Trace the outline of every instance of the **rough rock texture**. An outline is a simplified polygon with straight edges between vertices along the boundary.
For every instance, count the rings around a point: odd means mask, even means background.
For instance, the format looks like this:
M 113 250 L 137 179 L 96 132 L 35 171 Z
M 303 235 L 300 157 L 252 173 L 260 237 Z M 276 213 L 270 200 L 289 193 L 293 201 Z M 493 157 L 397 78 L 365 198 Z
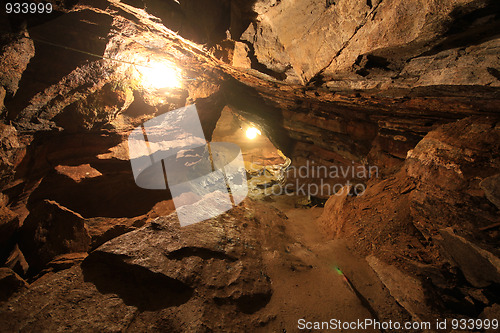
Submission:
M 384 247 L 387 242 L 395 241 L 396 234 L 405 237 L 403 233 L 420 235 L 424 246 L 432 244 L 432 238 L 436 236 L 441 228 L 457 225 L 462 229 L 486 241 L 489 237 L 487 233 L 477 233 L 479 228 L 488 226 L 496 221 L 497 208 L 485 196 L 479 185 L 481 180 L 496 174 L 500 167 L 498 157 L 500 133 L 497 119 L 479 118 L 469 118 L 445 125 L 430 133 L 409 153 L 404 168 L 397 174 L 381 181 L 372 181 L 364 195 L 357 197 L 350 197 L 344 202 L 340 217 L 336 215 L 335 220 L 349 221 L 336 235 L 346 232 L 357 236 L 365 226 L 376 230 L 380 227 L 390 229 L 374 231 L 378 236 L 374 239 L 365 240 L 376 246 Z M 361 221 L 362 215 L 356 215 L 360 211 L 370 212 L 367 220 Z M 393 222 L 389 224 L 376 224 L 369 221 L 389 220 Z M 384 207 L 376 207 L 378 202 L 384 202 Z M 357 243 L 367 243 L 358 239 Z
M 429 313 L 424 289 L 421 282 L 417 279 L 408 275 L 397 268 L 380 261 L 376 256 L 369 256 L 366 260 L 379 277 L 382 282 L 387 288 L 391 294 L 411 315 L 413 320 L 421 321 L 435 319 L 435 314 Z
M 14 126 L 5 125 L 0 123 L 0 186 L 3 187 L 9 183 L 14 177 L 14 170 L 16 166 L 20 163 L 23 156 L 23 145 L 19 141 L 18 134 Z
M 34 208 L 25 220 L 20 232 L 19 240 L 19 244 L 30 266 L 30 272 L 35 273 L 42 269 L 44 266 L 58 255 L 73 252 L 85 252 L 89 250 L 90 238 L 83 218 L 78 214 L 64 207 L 53 201 L 45 200 Z
M 28 287 L 28 284 L 18 275 L 10 269 L 5 267 L 0 267 L 0 302 L 6 301 L 14 292 L 19 291 L 23 289 Z
M 4 266 L 9 268 L 11 269 L 18 274 L 22 276 L 26 276 L 27 272 L 28 272 L 29 266 L 23 254 L 19 248 L 18 244 L 16 244 L 6 260 L 5 261 Z
M 129 330 L 136 331 L 202 332 L 207 330 L 233 332 L 241 330 L 263 332 L 294 327 L 296 322 L 286 318 L 296 310 L 295 305 L 288 305 L 282 301 L 289 298 L 290 288 L 299 283 L 307 284 L 310 280 L 301 281 L 300 276 L 313 271 L 306 261 L 311 255 L 301 244 L 292 240 L 284 233 L 286 221 L 280 212 L 257 203 L 247 202 L 226 214 L 182 229 L 175 214 L 158 218 L 148 225 L 107 242 L 89 255 L 82 264 L 56 273 L 48 273 L 34 282 L 28 290 L 13 297 L 0 310 L 0 323 L 5 330 L 55 330 L 62 327 L 70 331 L 95 330 L 110 332 Z M 340 294 L 325 295 L 333 304 L 340 299 L 344 302 L 335 307 L 336 314 L 353 318 L 352 310 L 344 312 L 344 304 L 359 306 L 359 301 L 346 288 L 337 274 L 327 268 L 329 278 L 324 285 L 335 285 L 344 291 Z M 304 308 L 306 314 L 331 313 L 331 307 L 317 307 L 311 304 L 314 309 Z M 282 274 L 295 275 L 295 280 L 285 283 L 279 280 Z M 313 261 L 316 268 L 323 273 L 322 263 Z M 273 293 L 277 292 L 278 302 L 270 303 Z
M 441 245 L 464 274 L 467 280 L 475 287 L 485 287 L 491 284 L 500 282 L 500 259 L 491 253 L 480 248 L 462 237 L 456 235 L 452 229 L 447 228 L 439 231 L 442 238 Z
M 30 60 L 34 56 L 35 50 L 33 41 L 26 37 L 24 33 L 17 35 L 13 34 L 7 35 L 2 34 L 0 41 L 0 45 L 1 49 L 0 54 L 0 85 L 9 96 L 15 95 L 19 87 L 19 82 Z M 3 104 L 4 94 L 1 99 Z M 0 107 L 0 115 L 2 113 Z
M 498 22 L 498 5 L 493 1 L 450 1 L 446 2 L 422 0 L 406 1 L 370 1 L 366 2 L 350 0 L 328 1 L 312 0 L 298 2 L 261 0 L 253 6 L 257 16 L 240 38 L 251 45 L 258 62 L 288 82 L 304 84 L 321 76 L 329 88 L 340 89 L 363 89 L 454 84 L 452 85 L 487 85 L 496 86 L 500 84 L 496 72 L 499 66 L 498 53 Z
M 481 189 L 483 190 L 487 199 L 500 209 L 500 174 L 483 179 L 480 184 Z
M 433 305 L 443 310 L 455 309 L 459 302 L 453 292 L 464 273 L 468 282 L 476 288 L 490 287 L 498 279 L 498 231 L 489 227 L 498 223 L 498 208 L 487 199 L 479 184 L 482 180 L 497 174 L 500 169 L 498 157 L 500 137 L 498 119 L 484 118 L 468 118 L 450 124 L 444 125 L 429 133 L 413 150 L 409 151 L 404 167 L 397 174 L 382 180 L 372 180 L 364 194 L 356 197 L 352 196 L 343 201 L 340 208 L 335 210 L 338 214 L 330 216 L 327 209 L 322 219 L 327 232 L 334 237 L 348 238 L 359 252 L 367 254 L 374 253 L 385 261 L 405 269 L 408 273 L 426 280 L 425 286 L 428 293 L 441 293 L 442 302 Z M 464 313 L 473 314 L 490 302 L 499 302 L 494 292 L 483 289 L 489 300 L 473 292 L 471 304 L 462 303 Z M 459 235 L 450 232 L 446 227 L 455 227 Z M 460 290 L 467 296 L 471 291 Z M 331 197 L 332 202 L 340 201 L 335 197 Z

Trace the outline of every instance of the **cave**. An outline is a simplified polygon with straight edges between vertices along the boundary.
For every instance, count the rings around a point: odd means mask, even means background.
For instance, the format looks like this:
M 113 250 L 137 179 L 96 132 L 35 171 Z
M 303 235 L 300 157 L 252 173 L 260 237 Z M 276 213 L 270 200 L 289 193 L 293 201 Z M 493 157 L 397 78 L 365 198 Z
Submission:
M 6 332 L 325 332 L 329 331 L 382 332 L 495 332 L 499 330 L 500 306 L 500 3 L 496 0 L 433 1 L 429 0 L 301 0 L 35 0 L 23 3 L 7 0 L 0 13 L 0 329 Z

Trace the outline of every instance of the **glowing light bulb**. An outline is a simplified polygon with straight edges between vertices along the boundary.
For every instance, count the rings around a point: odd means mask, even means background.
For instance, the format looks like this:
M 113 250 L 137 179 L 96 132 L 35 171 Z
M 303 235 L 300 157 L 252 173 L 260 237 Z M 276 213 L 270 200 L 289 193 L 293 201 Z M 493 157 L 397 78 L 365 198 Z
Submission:
M 256 135 L 261 135 L 261 131 L 258 129 L 254 127 L 251 127 L 247 129 L 246 134 L 247 138 L 252 139 L 254 139 L 258 136 Z
M 172 88 L 177 88 L 181 87 L 182 83 L 181 78 L 180 71 L 171 64 L 156 62 L 151 62 L 145 67 L 137 67 L 141 75 L 142 75 L 143 85 L 149 88 L 157 89 Z

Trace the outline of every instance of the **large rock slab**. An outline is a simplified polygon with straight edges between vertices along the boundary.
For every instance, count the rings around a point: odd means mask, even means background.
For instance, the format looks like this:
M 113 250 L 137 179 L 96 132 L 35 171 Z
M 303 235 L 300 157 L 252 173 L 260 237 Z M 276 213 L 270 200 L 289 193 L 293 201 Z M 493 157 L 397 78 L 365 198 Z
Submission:
M 264 255 L 283 262 L 277 267 L 286 267 L 284 260 L 288 260 L 290 254 L 279 255 L 277 250 L 283 251 L 285 241 L 290 241 L 283 235 L 284 221 L 277 211 L 260 207 L 259 215 L 254 213 L 254 203 L 240 205 L 222 216 L 182 228 L 175 214 L 158 218 L 150 224 L 109 241 L 90 254 L 82 264 L 67 268 L 69 256 L 61 256 L 51 263 L 62 267 L 62 272 L 49 272 L 32 283 L 29 289 L 12 297 L 7 304 L 0 306 L 0 325 L 11 332 L 22 329 L 54 331 L 62 327 L 71 331 L 92 331 L 115 332 L 128 330 L 136 331 L 201 332 L 206 330 L 235 332 L 244 328 L 250 331 L 261 329 L 266 332 L 266 325 L 277 316 L 276 307 L 266 308 L 273 293 L 273 287 Z M 282 290 L 285 296 L 290 290 Z M 279 321 L 272 327 L 279 327 Z M 72 258 L 81 256 L 75 253 Z
M 370 266 L 376 273 L 382 282 L 387 288 L 396 301 L 409 312 L 414 320 L 428 320 L 433 317 L 431 308 L 427 305 L 425 292 L 421 282 L 414 277 L 403 272 L 395 266 L 389 265 L 372 255 L 367 257 L 366 259 Z
M 270 282 L 265 276 L 254 275 L 253 271 L 264 271 L 259 253 L 254 249 L 257 245 L 254 239 L 245 237 L 237 230 L 231 230 L 236 221 L 231 217 L 216 218 L 191 226 L 181 228 L 175 213 L 168 216 L 157 218 L 145 227 L 125 234 L 106 243 L 91 253 L 83 265 L 85 276 L 104 291 L 114 291 L 123 295 L 126 301 L 141 308 L 160 307 L 176 301 L 169 291 L 162 300 L 156 299 L 144 302 L 127 292 L 126 288 L 122 290 L 114 290 L 114 286 L 106 282 L 102 277 L 122 272 L 132 271 L 139 284 L 143 278 L 150 283 L 161 285 L 180 293 L 177 298 L 189 300 L 194 290 L 217 302 L 233 304 L 243 312 L 255 312 L 266 304 L 272 293 Z
M 446 228 L 439 231 L 442 238 L 441 245 L 446 253 L 450 256 L 452 260 L 460 269 L 469 283 L 478 288 L 486 287 L 494 283 L 500 283 L 500 259 L 492 253 L 483 249 L 462 237 L 456 234 L 452 228 Z

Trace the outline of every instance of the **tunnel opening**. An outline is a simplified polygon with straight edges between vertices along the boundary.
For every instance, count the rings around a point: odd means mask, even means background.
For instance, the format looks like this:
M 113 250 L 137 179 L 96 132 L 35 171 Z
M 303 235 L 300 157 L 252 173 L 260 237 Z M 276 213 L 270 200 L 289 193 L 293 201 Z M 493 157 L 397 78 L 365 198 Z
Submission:
M 212 137 L 212 141 L 229 142 L 236 144 L 240 147 L 244 161 L 248 184 L 248 194 L 250 198 L 261 199 L 275 195 L 280 194 L 282 185 L 283 185 L 287 168 L 290 164 L 291 160 L 283 154 L 283 152 L 276 147 L 267 136 L 261 125 L 251 121 L 239 114 L 229 107 L 225 107 L 222 111 L 213 133 Z

